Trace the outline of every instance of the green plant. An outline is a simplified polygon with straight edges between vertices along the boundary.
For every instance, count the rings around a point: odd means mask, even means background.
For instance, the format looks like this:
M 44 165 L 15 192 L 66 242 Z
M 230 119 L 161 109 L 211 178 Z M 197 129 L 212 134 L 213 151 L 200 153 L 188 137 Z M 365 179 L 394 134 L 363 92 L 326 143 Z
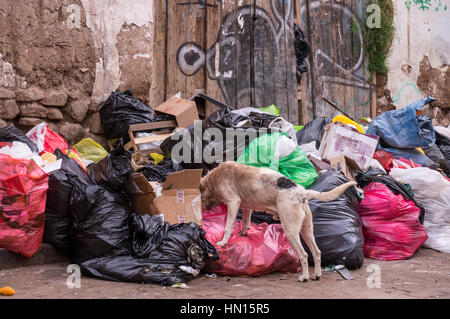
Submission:
M 395 29 L 393 24 L 394 14 L 394 7 L 391 0 L 369 0 L 367 5 L 376 4 L 380 7 L 381 11 L 380 28 L 370 28 L 364 23 L 363 30 L 364 45 L 369 59 L 369 72 L 373 73 L 384 74 L 386 75 L 389 71 L 387 61 L 392 43 Z

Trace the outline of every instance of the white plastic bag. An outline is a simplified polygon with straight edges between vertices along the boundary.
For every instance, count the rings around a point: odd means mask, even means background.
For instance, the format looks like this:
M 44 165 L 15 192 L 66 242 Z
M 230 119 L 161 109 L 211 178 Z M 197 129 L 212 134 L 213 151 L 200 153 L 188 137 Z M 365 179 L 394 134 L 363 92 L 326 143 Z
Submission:
M 41 158 L 38 154 L 32 152 L 27 144 L 21 142 L 15 141 L 13 141 L 11 146 L 5 146 L 1 148 L 0 149 L 0 153 L 8 155 L 16 159 L 22 159 L 31 160 L 35 161 L 36 164 L 41 167 L 43 166 L 43 162 Z
M 450 253 L 450 183 L 438 172 L 425 167 L 404 169 L 393 168 L 390 173 L 391 176 L 401 183 L 405 183 L 410 185 L 414 193 L 414 198 L 425 208 L 425 213 L 424 226 L 429 237 L 423 246 L 443 252 Z

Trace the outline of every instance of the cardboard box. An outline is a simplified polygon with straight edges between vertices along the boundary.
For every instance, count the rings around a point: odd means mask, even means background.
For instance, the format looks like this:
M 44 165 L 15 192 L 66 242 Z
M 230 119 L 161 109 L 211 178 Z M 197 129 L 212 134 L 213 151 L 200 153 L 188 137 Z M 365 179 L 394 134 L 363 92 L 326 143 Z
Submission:
M 155 111 L 171 115 L 175 117 L 177 123 L 177 127 L 186 128 L 193 124 L 195 120 L 199 120 L 198 112 L 197 107 L 195 102 L 177 97 L 178 96 L 173 96 L 165 102 L 154 109 Z
M 379 136 L 363 134 L 352 128 L 347 125 L 337 122 L 335 122 L 326 128 L 319 150 L 320 155 L 323 160 L 331 161 L 330 160 L 343 155 L 355 161 L 362 170 L 366 171 L 369 167 L 379 141 Z
M 341 172 L 351 181 L 355 181 L 354 172 L 356 170 L 360 170 L 361 172 L 361 169 L 357 163 L 353 160 L 345 156 L 340 156 L 330 160 L 330 164 L 332 169 L 336 170 L 337 172 Z
M 136 173 L 132 174 L 126 190 L 130 198 L 134 210 L 140 214 L 148 214 L 152 215 L 163 214 L 164 220 L 172 224 L 194 222 L 202 226 L 201 194 L 199 188 L 202 170 L 185 170 L 170 174 L 164 183 L 161 185 L 155 182 L 149 182 L 142 173 Z
M 318 174 L 320 171 L 332 169 L 331 168 L 330 164 L 317 158 L 313 156 L 309 155 L 310 156 L 307 156 L 309 160 L 313 165 L 317 172 Z

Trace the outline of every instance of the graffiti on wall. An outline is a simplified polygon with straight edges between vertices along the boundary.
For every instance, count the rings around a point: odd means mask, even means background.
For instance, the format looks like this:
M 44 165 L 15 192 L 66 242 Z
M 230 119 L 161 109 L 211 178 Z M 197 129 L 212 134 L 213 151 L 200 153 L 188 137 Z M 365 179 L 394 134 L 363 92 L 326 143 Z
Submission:
M 176 58 L 179 69 L 186 76 L 194 76 L 201 68 L 206 67 L 207 75 L 210 80 L 216 81 L 222 93 L 224 101 L 233 107 L 239 105 L 241 101 L 251 100 L 254 106 L 264 106 L 260 96 L 273 94 L 274 97 L 276 92 L 267 92 L 271 89 L 275 91 L 275 86 L 262 88 L 260 84 L 266 80 L 260 77 L 269 73 L 273 74 L 277 72 L 279 58 L 283 51 L 282 47 L 285 35 L 291 28 L 289 22 L 292 18 L 293 10 L 293 4 L 292 0 L 281 1 L 277 0 L 270 0 L 271 15 L 263 8 L 253 5 L 241 5 L 236 10 L 229 12 L 223 17 L 216 41 L 205 52 L 199 44 L 191 42 L 183 43 L 178 49 Z M 258 52 L 263 51 L 264 59 L 272 61 L 270 69 L 263 72 L 258 71 Z M 258 45 L 263 45 L 263 48 L 258 48 Z M 221 0 L 215 0 L 221 4 Z M 269 67 L 267 61 L 265 67 Z
M 408 0 L 404 2 L 406 7 L 408 10 L 412 7 L 414 7 L 420 10 L 424 11 L 433 10 L 437 12 L 440 11 L 447 11 L 448 7 L 447 6 L 446 0 Z
M 307 8 L 305 1 L 302 1 L 302 15 L 308 14 L 311 26 L 310 34 L 313 50 L 312 58 L 314 74 L 314 86 L 316 90 L 313 99 L 321 94 L 327 97 L 342 109 L 346 109 L 357 116 L 367 116 L 370 108 L 371 94 L 370 75 L 366 69 L 367 65 L 361 19 L 361 9 L 357 6 L 351 8 L 340 2 L 310 1 Z M 316 107 L 317 116 L 332 116 L 326 112 L 334 112 L 325 104 L 318 99 L 320 106 Z M 342 94 L 346 88 L 354 88 L 347 94 Z M 334 28 L 335 36 L 330 35 L 330 27 Z

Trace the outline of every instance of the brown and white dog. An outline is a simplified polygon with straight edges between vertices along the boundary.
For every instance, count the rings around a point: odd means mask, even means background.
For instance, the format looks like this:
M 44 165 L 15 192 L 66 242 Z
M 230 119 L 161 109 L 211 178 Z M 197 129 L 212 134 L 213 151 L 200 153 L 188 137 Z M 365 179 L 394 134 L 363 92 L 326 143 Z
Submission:
M 245 236 L 249 228 L 252 211 L 264 211 L 273 215 L 275 219 L 279 219 L 289 242 L 297 253 L 301 263 L 302 273 L 297 280 L 302 281 L 307 281 L 309 277 L 307 254 L 302 245 L 299 237 L 300 233 L 312 253 L 314 261 L 314 275 L 310 278 L 317 281 L 321 276 L 321 253 L 315 242 L 313 231 L 312 215 L 307 201 L 314 198 L 323 201 L 331 201 L 340 196 L 347 188 L 356 185 L 356 182 L 350 182 L 342 185 L 329 192 L 319 192 L 311 190 L 307 190 L 279 173 L 266 168 L 258 168 L 241 164 L 236 162 L 224 162 L 201 179 L 200 187 L 203 210 L 208 210 L 223 203 L 227 205 L 228 211 L 223 240 L 216 244 L 224 247 L 230 238 L 239 209 L 243 211 L 241 235 Z

